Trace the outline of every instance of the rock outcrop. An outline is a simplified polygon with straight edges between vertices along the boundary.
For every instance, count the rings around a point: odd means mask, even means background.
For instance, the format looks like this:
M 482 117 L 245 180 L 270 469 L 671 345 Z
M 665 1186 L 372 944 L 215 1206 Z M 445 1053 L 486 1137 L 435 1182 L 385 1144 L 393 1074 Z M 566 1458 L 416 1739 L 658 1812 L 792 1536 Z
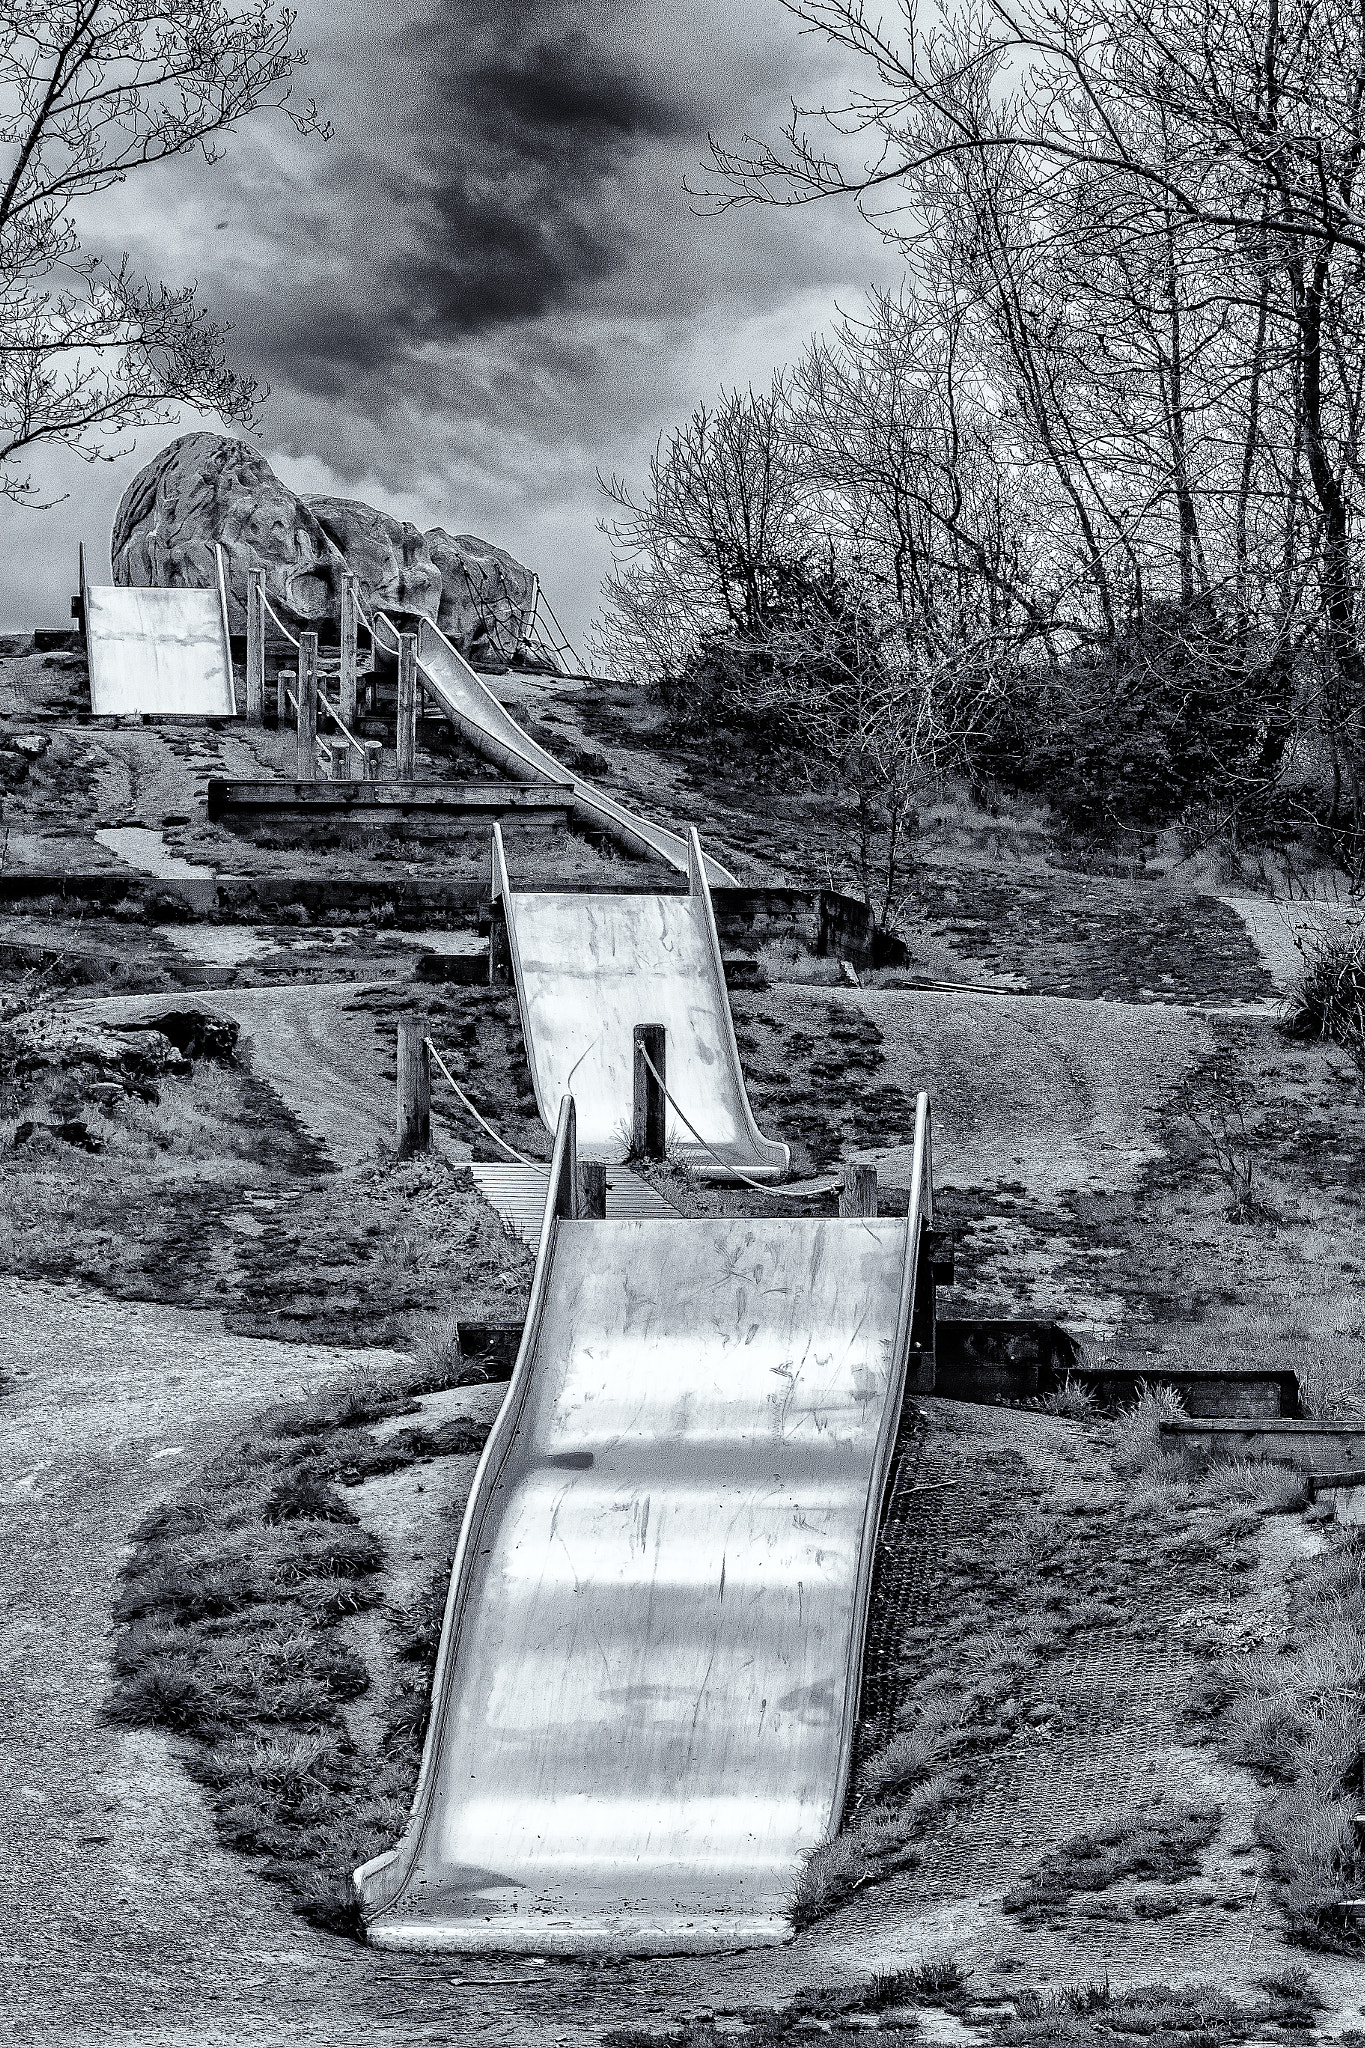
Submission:
M 357 576 L 364 608 L 433 621 L 464 654 L 492 666 L 506 666 L 519 648 L 533 593 L 533 574 L 506 552 L 470 534 L 453 536 L 438 527 L 426 533 L 362 502 L 317 495 L 301 497 L 284 485 L 261 455 L 237 439 L 197 432 L 174 442 L 134 477 L 119 505 L 110 544 L 115 583 L 126 586 L 211 587 L 216 574 L 215 546 L 223 547 L 231 631 L 244 634 L 248 570 L 263 570 L 267 597 L 291 629 L 329 627 L 338 619 L 341 573 L 348 568 Z
M 368 608 L 408 614 L 438 622 L 442 592 L 442 574 L 420 529 L 360 502 L 322 496 L 310 496 L 302 500 L 360 582 L 362 597 Z
M 224 547 L 231 631 L 244 633 L 248 569 L 262 569 L 269 600 L 293 628 L 313 627 L 336 616 L 335 553 L 319 523 L 301 499 L 281 483 L 262 456 L 240 441 L 205 432 L 180 437 L 135 476 L 118 507 L 110 543 L 114 581 L 123 586 L 211 588 L 216 576 L 215 545 Z

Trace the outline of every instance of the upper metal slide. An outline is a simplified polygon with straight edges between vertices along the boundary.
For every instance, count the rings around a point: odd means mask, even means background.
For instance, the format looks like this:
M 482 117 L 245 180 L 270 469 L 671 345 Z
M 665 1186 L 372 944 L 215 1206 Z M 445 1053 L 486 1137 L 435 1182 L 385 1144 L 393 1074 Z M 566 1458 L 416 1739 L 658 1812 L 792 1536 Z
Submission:
M 922 1230 L 932 1208 L 928 1101 L 921 1095 L 916 1122 L 917 1170 L 908 1218 L 613 1222 L 578 1220 L 573 1102 L 563 1103 L 528 1317 L 512 1382 L 477 1472 L 454 1564 L 412 1821 L 397 1847 L 355 1873 L 371 1942 L 394 1949 L 681 1953 L 784 1940 L 802 1858 L 840 1823 L 851 1762 L 874 1553 L 905 1383 Z
M 602 824 L 620 846 L 643 857 L 657 856 L 680 872 L 688 872 L 688 844 L 683 837 L 628 810 L 588 782 L 577 777 L 523 731 L 456 648 L 434 624 L 424 620 L 419 623 L 417 657 L 421 680 L 471 746 L 518 781 L 543 781 L 570 792 L 578 809 Z M 708 878 L 717 886 L 734 884 L 735 877 L 715 860 L 707 860 Z M 398 628 L 382 613 L 376 615 L 375 626 L 382 622 L 396 645 Z
M 92 713 L 103 716 L 136 714 L 229 717 L 236 713 L 228 624 L 221 580 L 209 589 L 89 586 L 81 549 L 81 582 Z
M 768 1179 L 788 1171 L 789 1149 L 759 1133 L 747 1097 L 728 999 L 705 862 L 695 828 L 685 840 L 690 886 L 688 896 L 581 893 L 516 893 L 509 882 L 501 831 L 494 825 L 492 894 L 505 916 L 526 1046 L 541 1117 L 552 1131 L 563 1096 L 574 1094 L 582 1156 L 619 1163 L 630 1151 L 635 1025 L 665 1026 L 665 1082 L 678 1107 L 666 1104 L 666 1143 L 698 1173 L 712 1178 L 735 1172 Z

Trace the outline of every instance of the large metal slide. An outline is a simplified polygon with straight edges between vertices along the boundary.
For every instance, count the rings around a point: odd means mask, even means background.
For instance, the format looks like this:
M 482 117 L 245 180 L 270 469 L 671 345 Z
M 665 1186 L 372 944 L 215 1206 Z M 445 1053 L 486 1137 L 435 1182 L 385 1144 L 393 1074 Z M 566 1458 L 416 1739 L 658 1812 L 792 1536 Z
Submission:
M 476 750 L 516 780 L 530 782 L 543 781 L 570 792 L 578 810 L 602 825 L 619 845 L 643 857 L 656 856 L 684 874 L 688 871 L 688 844 L 683 837 L 628 810 L 587 781 L 577 777 L 523 731 L 456 648 L 436 626 L 424 620 L 419 624 L 417 658 L 422 682 L 452 722 Z M 733 884 L 735 877 L 719 863 L 707 859 L 709 881 L 718 886 Z M 397 643 L 397 629 L 384 613 L 378 613 L 374 625 L 383 624 L 394 647 Z
M 690 1166 L 707 1177 L 772 1178 L 788 1171 L 789 1148 L 760 1134 L 752 1114 L 739 1060 L 704 857 L 695 828 L 685 841 L 690 887 L 688 896 L 512 892 L 500 828 L 493 826 L 492 893 L 505 918 L 527 1052 L 541 1117 L 552 1132 L 563 1096 L 574 1094 L 580 1155 L 617 1164 L 631 1149 L 635 1025 L 662 1024 L 665 1028 L 667 1145 Z
M 88 658 L 92 714 L 99 716 L 138 715 L 232 717 L 236 710 L 225 596 L 221 576 L 211 589 L 88 585 L 83 546 L 80 559 L 82 613 Z
M 564 1101 L 525 1332 L 504 1407 L 481 1458 L 455 1559 L 413 1818 L 397 1847 L 355 1873 L 371 1942 L 398 1949 L 672 1953 L 782 1941 L 802 1858 L 839 1824 L 847 1787 L 877 1533 L 911 1353 L 923 1235 L 932 1207 L 928 1102 L 920 1097 L 916 1128 L 917 1168 L 908 1218 L 613 1222 L 578 1219 L 574 1103 Z

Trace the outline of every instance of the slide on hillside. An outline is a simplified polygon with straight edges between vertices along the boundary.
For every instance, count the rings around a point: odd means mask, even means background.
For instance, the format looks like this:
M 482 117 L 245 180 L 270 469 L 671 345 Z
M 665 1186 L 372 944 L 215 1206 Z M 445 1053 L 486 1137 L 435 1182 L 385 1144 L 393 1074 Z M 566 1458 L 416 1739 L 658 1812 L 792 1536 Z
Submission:
M 641 817 L 572 773 L 523 731 L 451 642 L 429 621 L 420 622 L 417 655 L 421 681 L 473 747 L 515 779 L 529 782 L 544 781 L 571 792 L 578 810 L 601 825 L 620 846 L 642 857 L 658 857 L 680 872 L 688 872 L 688 845 L 682 836 Z M 715 860 L 707 860 L 708 879 L 717 886 L 732 885 L 736 878 Z M 382 612 L 378 616 L 395 646 L 398 630 Z
M 635 1025 L 665 1026 L 665 1082 L 683 1115 L 666 1104 L 666 1143 L 699 1174 L 724 1178 L 732 1169 L 759 1179 L 786 1174 L 789 1148 L 760 1134 L 750 1109 L 739 1059 L 704 859 L 695 828 L 684 842 L 691 888 L 687 896 L 590 893 L 512 893 L 500 829 L 494 826 L 492 897 L 504 910 L 525 1041 L 541 1117 L 552 1132 L 562 1097 L 574 1094 L 580 1155 L 615 1163 L 626 1159 L 631 1141 Z
M 98 716 L 139 715 L 231 717 L 236 711 L 225 602 L 220 585 L 208 589 L 96 586 L 87 585 L 82 548 L 81 575 L 84 629 L 88 659 L 92 713 Z
M 916 1329 L 918 1254 L 932 1202 L 927 1098 L 921 1095 L 915 1133 L 922 1166 L 907 1219 L 589 1221 L 577 1218 L 573 1101 L 563 1104 L 527 1321 L 508 1396 L 480 1462 L 455 1558 L 413 1817 L 399 1845 L 355 1873 L 370 1940 L 388 1948 L 550 1952 L 680 1953 L 784 1940 L 801 1859 L 841 1820 L 857 1714 L 874 1551 Z

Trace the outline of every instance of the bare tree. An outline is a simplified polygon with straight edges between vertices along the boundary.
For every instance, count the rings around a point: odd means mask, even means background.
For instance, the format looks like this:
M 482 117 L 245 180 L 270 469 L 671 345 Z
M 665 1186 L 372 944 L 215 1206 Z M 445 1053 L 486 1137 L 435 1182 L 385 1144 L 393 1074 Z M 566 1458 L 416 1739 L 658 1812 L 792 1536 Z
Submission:
M 1118 638 L 1172 571 L 1171 603 L 1193 618 L 1231 592 L 1240 647 L 1251 649 L 1254 598 L 1264 603 L 1262 660 L 1281 661 L 1313 631 L 1321 636 L 1320 714 L 1336 785 L 1357 836 L 1365 832 L 1365 640 L 1359 562 L 1361 396 L 1365 371 L 1360 295 L 1365 276 L 1365 10 L 1346 0 L 1043 0 L 983 0 L 921 13 L 906 0 L 888 20 L 859 0 L 786 0 L 798 21 L 864 62 L 863 83 L 840 104 L 796 111 L 783 142 L 714 151 L 717 203 L 797 205 L 844 194 L 928 274 L 946 246 L 980 295 L 983 361 L 1013 402 L 1024 455 L 1048 468 L 1075 530 L 1104 639 Z M 848 139 L 871 141 L 859 165 Z
M 708 632 L 727 629 L 751 638 L 762 633 L 783 580 L 811 550 L 810 493 L 791 426 L 787 380 L 779 374 L 767 392 L 723 392 L 714 410 L 703 405 L 656 446 L 645 491 L 637 501 L 623 478 L 598 479 L 617 516 L 601 526 L 612 542 L 615 561 L 606 589 L 609 622 L 599 629 L 600 653 L 616 665 L 656 677 L 677 666 Z
M 293 44 L 294 12 L 270 0 L 0 0 L 0 485 L 0 494 L 17 503 L 36 503 L 34 484 L 22 465 L 28 451 L 42 444 L 66 446 L 88 460 L 108 459 L 110 439 L 131 428 L 174 417 L 175 404 L 188 403 L 232 421 L 251 417 L 257 387 L 227 366 L 223 334 L 200 308 L 193 287 L 172 288 L 138 277 L 124 258 L 112 263 L 82 248 L 73 209 L 76 202 L 194 150 L 213 162 L 236 123 L 263 108 L 279 109 L 300 133 L 327 133 L 313 104 L 293 105 L 290 80 L 305 57 Z

